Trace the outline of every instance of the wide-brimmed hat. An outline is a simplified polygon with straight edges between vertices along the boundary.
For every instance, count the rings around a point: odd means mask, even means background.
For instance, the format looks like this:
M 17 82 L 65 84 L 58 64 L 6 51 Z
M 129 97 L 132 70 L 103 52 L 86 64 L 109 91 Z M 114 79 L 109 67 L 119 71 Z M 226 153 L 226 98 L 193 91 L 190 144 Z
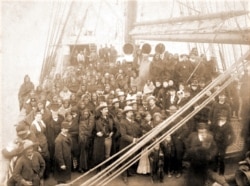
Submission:
M 27 140 L 23 140 L 23 151 L 27 150 L 27 149 L 32 147 L 38 143 L 34 143 L 33 141 L 26 139 Z
M 153 118 L 159 117 L 162 118 L 162 114 L 158 112 L 156 112 L 153 114 Z
M 98 111 L 106 107 L 108 107 L 108 106 L 106 102 L 101 102 L 99 106 L 96 107 L 96 111 Z
M 156 99 L 155 96 L 149 96 L 148 98 L 147 96 L 147 101 L 150 101 L 151 99 L 155 100 Z
M 125 96 L 125 93 L 121 91 L 119 91 L 118 94 L 118 96 Z
M 29 130 L 29 125 L 24 121 L 20 121 L 16 127 L 16 132 L 18 136 L 23 136 L 28 134 Z
M 132 106 L 133 104 L 137 104 L 137 101 L 135 100 L 133 100 L 127 105 Z
M 124 110 L 123 108 L 123 113 L 126 113 L 130 111 L 134 111 L 134 109 L 130 106 L 125 106 Z
M 176 112 L 178 109 L 175 105 L 172 105 L 168 107 L 170 108 L 166 110 L 167 112 L 172 113 Z
M 126 101 L 131 101 L 135 99 L 131 96 L 129 95 L 128 95 L 127 94 Z
M 118 98 L 114 98 L 112 101 L 112 104 L 119 102 L 119 99 Z
M 142 93 L 147 94 L 152 94 L 153 92 L 153 90 L 149 88 L 144 88 L 144 92 Z

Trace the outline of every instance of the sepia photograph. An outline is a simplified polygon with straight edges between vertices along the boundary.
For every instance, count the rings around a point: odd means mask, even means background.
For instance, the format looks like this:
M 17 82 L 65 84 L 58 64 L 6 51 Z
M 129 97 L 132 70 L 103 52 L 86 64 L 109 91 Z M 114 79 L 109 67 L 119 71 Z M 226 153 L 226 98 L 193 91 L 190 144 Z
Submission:
M 1 121 L 0 126 L 0 186 L 155 186 L 250 186 L 250 2 L 246 0 L 50 0 L 1 0 L 0 5 L 1 9 L 0 22 L 1 56 L 0 75 L 0 106 Z

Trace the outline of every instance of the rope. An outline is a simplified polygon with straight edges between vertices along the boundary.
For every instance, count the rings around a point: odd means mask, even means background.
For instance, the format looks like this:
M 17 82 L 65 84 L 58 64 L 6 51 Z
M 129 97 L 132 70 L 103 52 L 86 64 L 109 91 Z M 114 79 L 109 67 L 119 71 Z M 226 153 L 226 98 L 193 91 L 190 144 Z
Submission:
M 159 138 L 151 144 L 148 147 L 147 151 L 143 151 L 135 156 L 129 161 L 124 165 L 110 175 L 106 178 L 97 184 L 98 185 L 105 185 L 111 181 L 121 173 L 132 165 L 137 161 L 139 160 L 141 156 L 145 155 L 154 148 L 155 145 L 161 143 L 166 137 L 166 136 L 170 135 L 180 128 L 181 127 L 198 112 L 205 106 L 216 96 L 231 83 L 234 79 L 235 78 L 231 76 L 230 79 L 225 82 L 219 89 L 206 99 L 203 103 L 199 105 L 199 108 L 195 109 L 178 123 L 171 128 L 171 129 L 166 132 Z
M 201 98 L 202 98 L 207 91 L 213 88 L 230 76 L 230 75 L 232 71 L 238 64 L 239 63 L 235 63 L 223 74 L 219 76 L 204 89 L 199 93 L 192 99 L 179 110 L 174 114 L 168 118 L 152 130 L 152 132 L 140 142 L 121 157 L 118 160 L 107 167 L 102 171 L 97 174 L 82 184 L 82 186 L 87 185 L 94 185 L 95 182 L 99 182 L 101 178 L 108 174 L 109 173 L 115 168 L 120 165 L 118 162 L 124 162 L 129 157 L 132 155 L 157 135 L 164 129 L 170 124 L 168 123 L 173 121 L 182 114 L 195 103 Z M 239 61 L 241 61 L 247 57 L 249 55 L 250 51 L 248 51 L 245 55 L 240 58 Z
M 45 67 L 46 59 L 47 53 L 48 55 L 49 44 L 49 40 L 50 34 L 49 34 L 51 31 L 51 27 L 52 19 L 50 19 L 48 30 L 48 33 L 46 41 L 44 54 L 43 58 L 43 62 L 40 74 L 40 84 L 42 84 L 44 71 Z M 53 16 L 54 2 L 51 9 L 50 17 L 51 17 Z
M 110 175 L 100 182 L 98 182 L 97 186 L 107 185 L 107 184 L 115 178 L 121 173 L 132 165 L 137 161 L 139 160 L 141 156 L 145 155 L 153 149 L 155 145 L 161 143 L 166 137 L 166 136 L 170 135 L 180 128 L 181 127 L 198 112 L 205 106 L 214 99 L 215 95 L 216 96 L 231 83 L 234 79 L 234 77 L 230 77 L 230 79 L 226 81 L 223 85 L 210 96 L 201 104 L 200 103 L 199 108 L 195 109 L 178 123 L 168 131 L 166 132 L 159 138 L 151 144 L 148 147 L 147 151 L 143 151 L 134 157 L 128 162 Z
M 70 53 L 70 59 L 72 58 L 72 54 L 73 56 L 75 51 L 76 45 L 79 39 L 83 29 L 83 27 L 85 23 L 87 17 L 88 11 L 90 7 L 92 4 L 89 4 L 88 8 L 86 9 L 82 23 L 80 26 L 80 29 L 75 41 L 73 47 L 72 51 Z
M 135 143 L 132 143 L 130 144 L 126 147 L 123 149 L 122 149 L 115 154 L 110 157 L 104 161 L 88 171 L 74 180 L 73 179 L 70 183 L 69 181 L 69 184 L 72 184 L 84 177 L 87 176 L 87 175 L 95 170 L 96 170 L 102 166 L 103 165 L 110 161 L 125 151 L 129 149 L 135 145 Z M 149 133 L 146 133 L 145 135 L 138 139 L 138 141 L 140 141 L 146 137 Z
M 52 26 L 53 25 L 51 30 L 50 32 L 52 33 L 48 33 L 49 37 L 49 49 L 48 49 L 46 57 L 44 59 L 42 70 L 40 77 L 41 84 L 43 82 L 45 75 L 49 70 L 48 71 L 48 66 L 50 61 L 51 55 L 51 49 L 50 47 L 55 45 L 52 45 L 55 32 L 55 25 L 56 27 L 55 21 L 56 23 L 56 17 L 54 17 L 58 14 L 60 7 L 58 6 L 56 10 L 57 11 L 52 11 L 55 12 L 52 16 L 53 23 L 51 22 Z M 54 5 L 55 7 L 55 4 Z
M 61 41 L 64 31 L 65 28 L 70 15 L 70 14 L 72 7 L 73 2 L 71 2 L 71 5 L 69 9 L 68 13 L 66 17 L 66 19 L 63 25 L 63 27 L 60 33 L 60 28 L 62 24 L 63 18 L 63 16 L 65 13 L 67 5 L 67 3 L 65 3 L 63 11 L 61 16 L 60 23 L 58 26 L 57 31 L 55 37 L 54 43 L 52 51 L 52 54 L 50 55 L 49 64 L 51 69 L 51 64 L 52 60 L 55 60 L 56 52 L 60 43 L 61 43 Z

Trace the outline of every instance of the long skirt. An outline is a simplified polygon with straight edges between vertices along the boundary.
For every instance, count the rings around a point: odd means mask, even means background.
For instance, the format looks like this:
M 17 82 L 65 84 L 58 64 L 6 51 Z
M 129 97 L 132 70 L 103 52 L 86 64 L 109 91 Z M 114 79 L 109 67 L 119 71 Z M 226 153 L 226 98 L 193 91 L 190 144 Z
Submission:
M 147 149 L 143 149 L 142 152 L 141 159 L 140 157 L 139 163 L 137 169 L 137 173 L 140 174 L 146 174 L 150 173 L 151 170 L 150 165 L 150 161 L 149 161 Z

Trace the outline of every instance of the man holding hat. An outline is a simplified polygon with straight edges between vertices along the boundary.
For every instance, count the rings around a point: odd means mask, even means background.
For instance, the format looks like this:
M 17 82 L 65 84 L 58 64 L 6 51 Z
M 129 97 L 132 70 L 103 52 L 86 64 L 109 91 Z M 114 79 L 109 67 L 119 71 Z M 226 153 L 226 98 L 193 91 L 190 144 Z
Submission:
M 40 186 L 41 184 L 40 182 L 43 176 L 45 168 L 45 162 L 40 153 L 37 152 L 33 150 L 34 143 L 30 140 L 24 140 L 23 151 L 23 152 L 22 156 L 18 159 L 14 168 L 13 177 L 13 178 L 19 186 L 20 185 L 29 186 L 29 185 L 36 186 Z
M 59 185 L 61 183 L 67 183 L 65 182 L 71 179 L 71 150 L 72 142 L 69 134 L 68 131 L 70 127 L 70 126 L 69 122 L 64 121 L 61 125 L 61 133 L 56 137 L 55 142 L 55 155 L 54 153 L 55 163 L 54 177 Z
M 123 111 L 125 118 L 121 120 L 120 127 L 121 138 L 120 141 L 120 149 L 123 149 L 132 143 L 136 143 L 140 137 L 141 137 L 142 133 L 141 129 L 139 125 L 133 121 L 133 108 L 130 106 L 126 106 Z M 123 180 L 126 184 L 127 182 L 127 178 L 129 173 L 130 172 L 128 171 L 132 169 L 130 167 L 129 170 L 126 170 L 126 171 L 122 173 Z

